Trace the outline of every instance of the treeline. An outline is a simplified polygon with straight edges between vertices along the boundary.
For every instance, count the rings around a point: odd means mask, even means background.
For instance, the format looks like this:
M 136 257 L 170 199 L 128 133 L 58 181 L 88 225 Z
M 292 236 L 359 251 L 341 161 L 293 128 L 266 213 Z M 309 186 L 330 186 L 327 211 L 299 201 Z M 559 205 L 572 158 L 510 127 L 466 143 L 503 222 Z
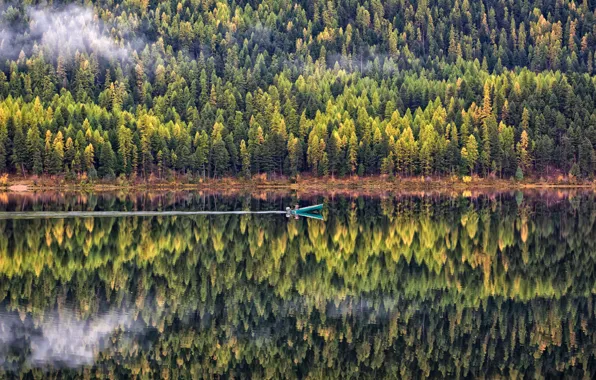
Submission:
M 383 174 L 404 176 L 477 174 L 504 178 L 561 174 L 590 178 L 596 169 L 596 82 L 593 53 L 596 47 L 596 19 L 594 6 L 586 0 L 579 4 L 569 1 L 445 1 L 441 2 L 373 1 L 362 3 L 341 1 L 292 3 L 277 0 L 259 3 L 196 1 L 114 1 L 93 3 L 103 32 L 125 47 L 138 40 L 128 59 L 107 58 L 90 47 L 73 53 L 67 46 L 32 45 L 0 67 L 0 173 L 63 175 L 72 180 L 84 174 L 91 178 L 171 176 L 181 174 L 191 177 L 250 176 L 263 173 L 292 176 L 302 172 L 336 176 Z M 4 10 L 3 22 L 28 28 L 27 2 Z M 127 33 L 116 33 L 116 26 Z
M 476 199 L 392 197 L 381 200 L 339 198 L 330 203 L 326 223 L 302 219 L 279 223 L 280 216 L 225 215 L 214 217 L 101 218 L 44 220 L 5 220 L 0 222 L 0 299 L 0 328 L 18 335 L 18 344 L 0 344 L 0 375 L 10 377 L 29 374 L 80 377 L 86 374 L 182 378 L 224 376 L 341 378 L 400 375 L 406 377 L 510 377 L 520 373 L 535 373 L 546 377 L 591 375 L 594 371 L 595 314 L 593 289 L 596 257 L 594 249 L 596 203 L 590 195 L 556 201 L 503 195 Z M 106 314 L 131 316 L 102 341 L 89 341 L 97 361 L 81 368 L 34 367 L 27 359 L 30 342 L 56 324 L 95 326 Z M 129 199 L 113 200 L 91 197 L 86 201 L 65 198 L 64 209 L 117 209 L 143 206 Z M 164 208 L 201 209 L 203 199 L 191 195 L 186 201 L 161 204 Z M 218 199 L 207 203 L 206 209 L 238 207 L 238 200 Z M 69 344 L 54 345 L 51 358 L 56 361 L 68 355 Z M 2 209 L 21 208 L 19 202 L 2 202 Z M 50 210 L 56 205 L 41 203 L 25 207 Z M 261 210 L 275 206 L 263 202 Z

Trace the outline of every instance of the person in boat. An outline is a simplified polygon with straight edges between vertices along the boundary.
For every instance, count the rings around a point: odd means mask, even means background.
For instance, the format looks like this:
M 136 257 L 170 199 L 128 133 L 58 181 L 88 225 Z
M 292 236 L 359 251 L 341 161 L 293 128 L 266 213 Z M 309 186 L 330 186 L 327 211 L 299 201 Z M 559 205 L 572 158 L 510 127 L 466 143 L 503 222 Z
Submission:
M 299 217 L 297 213 L 297 212 L 299 209 L 299 205 L 296 204 L 293 211 L 290 207 L 286 207 L 286 211 L 287 215 L 285 216 L 289 217 L 293 214 L 297 220 Z

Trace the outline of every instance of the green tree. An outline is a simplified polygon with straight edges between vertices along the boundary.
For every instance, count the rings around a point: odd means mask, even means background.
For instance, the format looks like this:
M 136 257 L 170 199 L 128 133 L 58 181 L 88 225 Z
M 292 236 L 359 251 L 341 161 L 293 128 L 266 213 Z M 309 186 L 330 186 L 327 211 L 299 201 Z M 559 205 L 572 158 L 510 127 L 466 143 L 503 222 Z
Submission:
M 28 130 L 26 139 L 27 157 L 28 157 L 27 162 L 28 169 L 33 173 L 37 175 L 41 175 L 43 171 L 43 158 L 42 160 L 43 143 L 40 135 L 39 130 L 35 124 L 33 127 Z
M 499 143 L 502 154 L 502 161 L 501 168 L 502 172 L 506 175 L 512 175 L 516 169 L 517 163 L 515 152 L 514 135 L 514 131 L 512 127 L 506 126 L 501 122 L 499 129 Z
M 58 131 L 56 135 L 52 144 L 51 159 L 51 163 L 50 165 L 56 174 L 60 174 L 63 169 L 63 165 L 65 154 L 64 138 L 62 132 Z
M 245 140 L 241 140 L 240 147 L 240 154 L 242 165 L 242 174 L 245 178 L 249 179 L 251 176 L 251 165 L 250 154 L 247 148 Z
M 524 172 L 527 172 L 531 164 L 531 158 L 530 154 L 528 150 L 529 146 L 529 138 L 526 130 L 523 130 L 521 136 L 520 140 L 517 144 L 516 148 L 518 160 L 518 166 L 520 166 Z
M 95 169 L 95 150 L 93 145 L 92 144 L 88 144 L 86 148 L 85 146 L 83 158 L 84 158 L 84 164 L 85 170 L 89 171 L 93 169 L 94 171 Z
M 117 134 L 118 148 L 118 162 L 122 172 L 129 174 L 132 172 L 132 159 L 133 153 L 136 149 L 136 146 L 133 145 L 133 134 L 131 129 L 127 128 L 123 125 L 118 128 Z
M 302 154 L 302 149 L 301 144 L 298 138 L 293 136 L 291 133 L 288 141 L 288 145 L 289 171 L 290 176 L 296 176 L 301 168 Z
M 207 176 L 206 175 L 206 166 L 208 162 L 209 148 L 209 137 L 204 130 L 200 132 L 202 133 L 196 132 L 193 144 L 195 150 L 193 155 L 195 168 L 202 171 L 203 177 Z
M 115 178 L 116 156 L 113 150 L 110 142 L 107 142 L 101 146 L 101 150 L 99 158 L 99 162 L 98 175 L 102 178 L 112 179 Z
M 464 147 L 462 148 L 461 155 L 463 161 L 468 168 L 472 176 L 474 173 L 474 169 L 479 156 L 478 149 L 478 145 L 474 135 L 469 135 L 469 136 Z
M 225 144 L 223 140 L 222 134 L 224 130 L 224 126 L 220 123 L 215 123 L 211 137 L 212 144 L 211 149 L 211 159 L 213 170 L 213 178 L 224 175 L 230 164 L 230 157 Z
M 579 148 L 578 161 L 579 166 L 580 170 L 582 176 L 587 177 L 592 177 L 594 173 L 594 165 L 596 161 L 596 155 L 593 148 L 592 144 L 588 138 L 584 138 L 581 143 Z
M 522 181 L 524 177 L 523 172 L 523 170 L 518 166 L 516 170 L 515 177 L 516 180 L 518 181 Z
M 51 131 L 47 130 L 45 136 L 45 145 L 43 157 L 43 167 L 45 172 L 52 175 L 57 173 L 60 168 L 53 167 L 52 152 L 52 135 Z
M 6 173 L 8 168 L 7 165 L 7 161 L 9 150 L 8 150 L 10 143 L 8 136 L 8 132 L 6 124 L 0 123 L 0 173 Z
M 357 166 L 358 152 L 357 148 L 358 146 L 358 141 L 355 133 L 353 132 L 350 137 L 349 139 L 348 148 L 348 157 L 347 157 L 349 164 L 350 170 L 350 174 L 354 174 L 356 170 Z
M 11 160 L 16 169 L 21 171 L 21 175 L 25 175 L 25 169 L 27 162 L 28 152 L 25 134 L 24 135 L 23 130 L 20 124 L 16 123 L 14 127 L 13 152 L 12 153 Z M 9 119 L 9 123 L 10 121 L 13 119 Z

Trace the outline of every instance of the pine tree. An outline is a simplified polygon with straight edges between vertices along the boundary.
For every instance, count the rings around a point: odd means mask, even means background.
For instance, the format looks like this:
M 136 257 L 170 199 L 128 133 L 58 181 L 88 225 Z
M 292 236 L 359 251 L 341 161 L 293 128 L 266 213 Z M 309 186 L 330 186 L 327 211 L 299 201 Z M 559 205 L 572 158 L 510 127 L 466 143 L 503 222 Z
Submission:
M 51 157 L 51 161 L 50 165 L 55 174 L 60 174 L 63 169 L 63 163 L 65 155 L 64 144 L 64 140 L 62 132 L 58 131 L 52 145 Z
M 230 157 L 224 141 L 222 135 L 224 127 L 220 122 L 216 122 L 214 126 L 211 138 L 212 142 L 211 151 L 211 161 L 213 169 L 213 177 L 215 178 L 224 174 L 228 168 L 230 163 Z
M 418 143 L 415 139 L 412 130 L 409 126 L 404 129 L 397 143 L 397 150 L 396 167 L 407 175 L 410 175 L 414 173 L 416 164 L 416 159 L 419 154 L 418 147 Z
M 163 175 L 164 167 L 164 155 L 162 150 L 159 150 L 157 153 L 156 160 L 157 158 L 158 177 L 159 178 L 161 179 Z
M 357 151 L 358 145 L 358 141 L 355 133 L 353 132 L 350 137 L 348 147 L 348 160 L 350 167 L 350 173 L 353 175 L 355 172 L 357 167 L 358 149 Z
M 522 181 L 524 177 L 523 170 L 518 166 L 515 173 L 515 179 L 518 181 Z
M 208 162 L 209 146 L 209 138 L 205 131 L 201 131 L 201 133 L 197 132 L 194 139 L 193 145 L 195 150 L 193 155 L 194 159 L 194 166 L 196 170 L 202 171 L 202 176 L 205 177 L 206 175 L 206 166 Z
M 138 123 L 138 128 L 140 131 L 140 147 L 141 161 L 140 161 L 143 173 L 143 177 L 146 178 L 147 177 L 147 173 L 152 171 L 153 158 L 151 146 L 151 138 L 154 121 L 153 119 L 147 116 L 140 119 Z
M 234 142 L 234 137 L 233 133 L 228 133 L 228 134 L 225 139 L 226 147 L 227 150 L 229 154 L 229 159 L 231 168 L 233 173 L 236 174 L 239 163 L 238 151 Z M 283 151 L 279 154 L 283 154 Z
M 594 173 L 596 159 L 596 155 L 592 144 L 588 138 L 584 138 L 579 147 L 578 162 L 581 173 L 583 177 L 593 177 Z
M 229 154 L 226 148 L 224 141 L 220 138 L 216 138 L 212 144 L 212 154 L 213 174 L 214 178 L 223 175 L 229 166 Z
M 72 170 L 79 174 L 83 171 L 83 158 L 81 152 L 77 149 L 74 156 L 74 158 L 71 163 L 71 166 Z
M 339 134 L 334 130 L 328 140 L 327 148 L 328 166 L 329 173 L 333 176 L 337 173 L 339 165 L 340 157 L 340 145 L 341 143 L 339 139 Z
M 393 176 L 394 172 L 395 158 L 393 152 L 390 152 L 389 155 L 382 160 L 381 171 L 382 174 L 386 174 L 390 176 Z
M 117 133 L 118 147 L 118 157 L 119 165 L 122 171 L 128 174 L 130 174 L 132 170 L 132 159 L 133 151 L 137 149 L 133 144 L 133 134 L 131 130 L 122 125 L 118 129 Z
M 313 172 L 319 175 L 321 174 L 320 165 L 324 151 L 325 150 L 321 150 L 321 147 L 324 147 L 324 143 L 322 144 L 320 143 L 322 139 L 316 134 L 314 129 L 309 136 L 307 152 L 307 158 L 308 164 Z
M 68 86 L 68 81 L 66 69 L 65 60 L 63 56 L 59 55 L 57 62 L 56 75 L 58 79 L 59 83 L 63 88 L 67 88 Z
M 552 139 L 545 135 L 542 135 L 537 137 L 534 151 L 535 167 L 538 174 L 542 174 L 544 171 L 548 176 L 548 168 L 550 164 L 552 157 L 554 148 Z
M 100 177 L 105 178 L 111 179 L 115 178 L 115 171 L 116 157 L 113 150 L 110 142 L 106 142 L 101 148 L 99 159 L 99 168 L 98 173 Z
M 300 170 L 302 157 L 302 151 L 301 144 L 298 138 L 290 134 L 288 141 L 288 151 L 290 176 L 296 176 Z
M 73 139 L 70 136 L 66 141 L 64 153 L 64 161 L 67 165 L 71 165 L 71 169 L 73 169 L 72 165 L 72 161 L 74 160 L 76 152 Z
M 470 174 L 473 175 L 475 166 L 479 156 L 478 149 L 478 145 L 474 135 L 469 135 L 469 136 L 466 142 L 465 147 L 462 148 L 461 155 L 463 161 L 470 171 Z
M 520 125 L 521 130 L 520 133 L 520 135 L 522 131 L 529 131 L 530 118 L 530 114 L 527 108 L 524 108 L 523 111 L 522 115 L 522 119 Z
M 421 130 L 419 139 L 420 143 L 419 157 L 420 167 L 424 175 L 430 175 L 434 168 L 434 164 L 436 156 L 437 150 L 437 140 L 438 136 L 434 128 L 431 124 L 426 124 Z
M 135 80 L 136 84 L 135 89 L 137 101 L 138 100 L 141 104 L 144 100 L 146 95 L 144 89 L 145 91 L 144 82 L 144 71 L 143 64 L 139 63 L 135 65 Z
M 502 172 L 506 175 L 513 175 L 517 164 L 515 153 L 514 132 L 512 127 L 506 126 L 502 124 L 499 129 L 499 144 L 501 148 L 502 154 L 502 161 L 501 168 Z
M 491 157 L 491 151 L 490 136 L 488 126 L 485 119 L 482 125 L 482 151 L 480 155 L 480 161 L 482 172 L 486 175 L 490 169 Z
M 244 178 L 249 179 L 251 176 L 251 165 L 250 154 L 247 148 L 245 140 L 241 140 L 240 147 L 240 155 L 242 166 L 242 174 Z
M 324 176 L 328 175 L 329 171 L 329 164 L 328 155 L 326 151 L 326 144 L 324 140 L 320 138 L 319 143 L 319 150 L 321 153 L 322 151 L 320 160 L 318 164 L 317 170 L 318 174 Z
M 8 167 L 7 166 L 8 149 L 9 145 L 8 132 L 6 124 L 2 123 L 0 126 L 0 174 L 7 172 Z
M 86 148 L 84 150 L 84 160 L 85 170 L 90 171 L 91 169 L 95 170 L 95 150 L 93 145 L 92 144 L 88 144 Z
M 484 93 L 483 100 L 482 117 L 483 119 L 488 117 L 493 114 L 492 113 L 491 94 L 491 88 L 490 84 L 487 80 L 484 85 Z
M 51 131 L 47 130 L 45 136 L 45 145 L 43 159 L 43 163 L 44 171 L 48 174 L 52 175 L 57 173 L 58 168 L 54 168 L 52 164 L 52 135 Z
M 526 130 L 523 130 L 520 140 L 517 144 L 516 151 L 517 152 L 518 164 L 524 172 L 527 172 L 531 164 L 531 159 L 530 155 L 528 151 L 529 143 L 529 138 Z
M 43 161 L 42 157 L 43 145 L 42 139 L 41 139 L 38 127 L 36 125 L 28 130 L 27 135 L 26 142 L 27 158 L 28 156 L 27 163 L 28 168 L 33 173 L 37 175 L 41 175 L 43 171 Z
M 81 56 L 76 59 L 78 67 L 75 72 L 74 81 L 74 88 L 73 88 L 76 98 L 79 102 L 83 103 L 91 99 L 93 95 L 94 79 L 94 75 L 92 69 L 91 62 L 87 59 Z
M 133 149 L 132 156 L 132 162 L 131 175 L 133 179 L 135 179 L 138 173 L 138 169 L 139 157 L 138 151 L 135 146 L 135 149 Z

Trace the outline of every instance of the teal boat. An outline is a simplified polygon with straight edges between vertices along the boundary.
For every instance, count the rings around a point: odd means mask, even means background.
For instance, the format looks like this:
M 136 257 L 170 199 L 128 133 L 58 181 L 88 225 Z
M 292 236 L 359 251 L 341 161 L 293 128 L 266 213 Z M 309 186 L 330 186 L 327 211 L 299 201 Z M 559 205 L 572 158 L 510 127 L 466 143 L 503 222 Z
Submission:
M 315 205 L 306 207 L 299 208 L 297 205 L 294 209 L 287 207 L 286 209 L 288 216 L 302 217 L 306 217 L 315 219 L 319 220 L 323 220 L 323 216 L 319 213 L 322 211 L 324 205 L 322 204 Z

